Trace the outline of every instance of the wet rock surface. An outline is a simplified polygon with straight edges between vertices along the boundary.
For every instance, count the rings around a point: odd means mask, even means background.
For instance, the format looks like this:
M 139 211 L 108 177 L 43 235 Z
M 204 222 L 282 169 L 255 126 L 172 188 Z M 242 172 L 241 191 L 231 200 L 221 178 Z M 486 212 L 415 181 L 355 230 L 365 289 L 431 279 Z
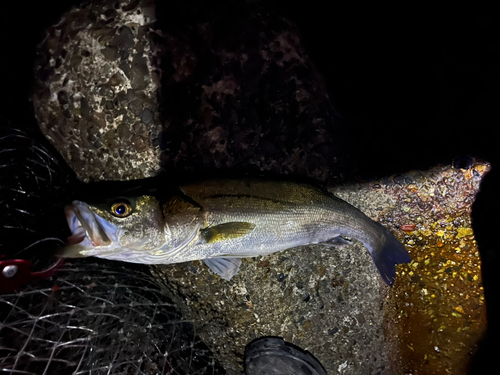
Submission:
M 311 177 L 321 181 L 338 182 L 352 172 L 345 148 L 346 135 L 329 100 L 324 83 L 302 46 L 296 29 L 283 17 L 261 11 L 260 6 L 242 3 L 236 17 L 229 20 L 217 9 L 210 11 L 205 19 L 173 29 L 163 23 L 152 35 L 152 48 L 140 26 L 133 26 L 122 8 L 107 12 L 115 19 L 104 26 L 101 21 L 73 20 L 84 10 L 74 10 L 67 15 L 64 22 L 51 30 L 40 51 L 47 61 L 62 59 L 58 68 L 38 69 L 40 87 L 34 99 L 41 128 L 83 180 L 136 178 L 156 173 L 158 164 L 155 144 L 150 141 L 157 118 L 154 79 L 148 75 L 148 54 L 139 51 L 152 49 L 162 70 L 161 115 L 163 125 L 159 143 L 162 148 L 161 166 L 167 171 L 179 172 L 214 170 L 265 171 Z M 244 346 L 260 335 L 277 335 L 312 352 L 330 371 L 352 365 L 352 371 L 380 372 L 387 366 L 382 325 L 381 302 L 384 295 L 377 272 L 368 253 L 359 243 L 343 251 L 315 246 L 292 250 L 266 259 L 245 261 L 241 273 L 229 284 L 209 273 L 201 263 L 164 267 L 158 281 L 167 284 L 168 292 L 185 311 L 187 318 L 201 322 L 197 327 L 207 344 L 216 348 L 218 358 L 229 373 L 240 373 Z M 61 46 L 72 21 L 91 25 L 87 31 L 73 27 L 74 36 L 62 52 Z M 80 49 L 86 42 L 98 43 L 98 49 L 82 55 Z M 239 34 L 248 44 L 234 43 Z M 89 76 L 98 84 L 86 85 Z M 78 50 L 71 42 L 80 39 Z
M 411 253 L 413 260 L 410 264 L 401 266 L 399 281 L 391 290 L 386 306 L 388 337 L 391 342 L 390 351 L 394 366 L 407 372 L 435 374 L 468 373 L 469 359 L 477 350 L 479 341 L 486 330 L 486 310 L 483 283 L 482 258 L 479 253 L 474 232 L 471 225 L 471 209 L 483 177 L 491 168 L 490 164 L 471 159 L 466 164 L 455 161 L 454 166 L 439 166 L 424 173 L 416 171 L 394 179 L 395 184 L 384 183 L 371 187 L 373 191 L 391 194 L 396 202 L 392 211 L 383 214 L 380 220 L 384 225 L 399 227 L 400 239 Z
M 158 136 L 161 126 L 157 114 L 158 73 L 153 67 L 149 36 L 151 24 L 154 20 L 153 1 L 146 0 L 125 2 L 105 1 L 85 2 L 65 13 L 58 24 L 48 29 L 46 37 L 39 46 L 35 69 L 37 85 L 33 99 L 36 115 L 42 132 L 52 142 L 81 180 L 88 181 L 104 179 L 122 180 L 148 177 L 156 174 L 159 168 Z M 140 122 L 148 124 L 147 128 L 133 127 Z
M 293 249 L 263 257 L 245 259 L 238 274 L 229 283 L 215 275 L 201 262 L 154 267 L 160 279 L 164 279 L 167 292 L 184 308 L 185 314 L 194 320 L 199 334 L 213 349 L 230 374 L 240 374 L 245 345 L 259 336 L 278 336 L 313 353 L 321 362 L 329 374 L 397 374 L 401 370 L 445 374 L 449 368 L 460 374 L 466 371 L 469 356 L 476 351 L 478 341 L 485 330 L 486 318 L 480 268 L 480 257 L 474 241 L 470 220 L 471 205 L 483 175 L 489 168 L 488 164 L 474 162 L 468 169 L 457 169 L 450 166 L 441 166 L 425 172 L 416 171 L 371 182 L 340 186 L 330 190 L 337 196 L 347 201 L 387 227 L 405 244 L 413 259 L 412 264 L 398 266 L 399 274 L 392 289 L 383 284 L 367 250 L 359 243 L 340 248 L 315 245 Z
M 172 12 L 165 3 L 158 3 L 159 23 L 150 25 L 154 15 L 150 1 L 113 3 L 104 1 L 77 8 L 65 15 L 63 22 L 53 27 L 40 47 L 40 58 L 37 64 L 38 87 L 34 101 L 41 129 L 57 148 L 82 180 L 133 179 L 157 174 L 160 167 L 172 174 L 205 174 L 209 171 L 262 171 L 310 177 L 334 185 L 352 177 L 355 172 L 349 154 L 349 136 L 331 104 L 322 79 L 304 49 L 296 29 L 286 18 L 262 10 L 260 4 L 233 3 L 229 19 L 223 8 L 203 9 L 195 15 Z M 330 373 L 355 374 L 391 373 L 390 350 L 397 351 L 384 335 L 384 302 L 388 295 L 365 248 L 356 243 L 346 248 L 308 246 L 261 258 L 244 260 L 240 273 L 230 283 L 218 278 L 201 262 L 153 268 L 166 291 L 195 323 L 196 329 L 230 374 L 240 373 L 245 345 L 260 335 L 276 335 L 313 353 Z M 407 218 L 394 214 L 399 199 L 405 199 L 394 193 L 394 186 L 410 186 L 415 180 L 411 174 L 367 184 L 337 188 L 334 192 L 375 219 L 384 218 L 387 226 L 401 238 L 406 238 L 396 225 L 408 225 Z M 156 100 L 160 82 L 160 105 Z M 383 192 L 376 186 L 389 186 Z

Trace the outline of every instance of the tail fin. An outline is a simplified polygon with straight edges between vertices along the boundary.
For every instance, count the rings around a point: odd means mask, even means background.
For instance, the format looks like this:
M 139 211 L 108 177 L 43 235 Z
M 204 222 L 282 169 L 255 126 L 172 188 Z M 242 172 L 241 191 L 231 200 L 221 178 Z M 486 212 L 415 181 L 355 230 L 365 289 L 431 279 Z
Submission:
M 380 224 L 376 223 L 384 232 L 383 241 L 381 245 L 371 250 L 371 254 L 374 262 L 384 282 L 390 286 L 394 283 L 396 272 L 395 265 L 402 263 L 408 263 L 412 260 L 408 252 L 401 242 L 390 232 Z

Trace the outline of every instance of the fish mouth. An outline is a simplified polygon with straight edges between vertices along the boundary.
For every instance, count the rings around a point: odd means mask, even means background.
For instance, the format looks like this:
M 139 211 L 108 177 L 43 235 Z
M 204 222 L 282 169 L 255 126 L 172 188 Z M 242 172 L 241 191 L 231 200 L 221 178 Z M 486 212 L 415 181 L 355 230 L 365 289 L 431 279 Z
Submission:
M 110 223 L 105 220 L 93 212 L 85 202 L 77 201 L 73 201 L 72 204 L 65 207 L 65 212 L 68 224 L 72 234 L 71 236 L 67 238 L 66 246 L 78 245 L 89 248 L 107 246 L 111 244 L 111 238 L 114 237 Z

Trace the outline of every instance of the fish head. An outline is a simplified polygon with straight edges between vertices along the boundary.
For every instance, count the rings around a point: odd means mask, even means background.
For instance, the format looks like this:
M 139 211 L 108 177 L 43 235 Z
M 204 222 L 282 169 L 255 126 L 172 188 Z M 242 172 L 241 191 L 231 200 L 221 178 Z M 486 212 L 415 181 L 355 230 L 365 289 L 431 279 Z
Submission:
M 107 259 L 119 260 L 137 263 L 147 263 L 147 256 L 163 245 L 165 241 L 164 226 L 164 220 L 160 204 L 156 197 L 147 195 L 135 197 L 125 197 L 109 200 L 103 203 L 91 204 L 76 200 L 65 208 L 66 218 L 72 234 L 68 239 L 66 245 L 61 252 L 62 257 L 79 257 L 94 256 Z

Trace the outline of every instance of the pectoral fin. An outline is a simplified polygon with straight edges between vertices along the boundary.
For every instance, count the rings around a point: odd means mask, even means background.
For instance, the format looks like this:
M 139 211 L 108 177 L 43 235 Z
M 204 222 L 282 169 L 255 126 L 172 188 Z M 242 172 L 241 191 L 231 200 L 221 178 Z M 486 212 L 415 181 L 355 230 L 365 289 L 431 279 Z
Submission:
M 252 232 L 256 225 L 251 223 L 245 222 L 231 222 L 227 223 L 221 224 L 201 230 L 201 235 L 204 240 L 208 243 L 214 243 L 231 239 L 242 237 Z
M 241 259 L 235 258 L 214 258 L 210 259 L 204 259 L 204 261 L 211 270 L 223 278 L 228 281 L 238 272 L 241 263 Z

